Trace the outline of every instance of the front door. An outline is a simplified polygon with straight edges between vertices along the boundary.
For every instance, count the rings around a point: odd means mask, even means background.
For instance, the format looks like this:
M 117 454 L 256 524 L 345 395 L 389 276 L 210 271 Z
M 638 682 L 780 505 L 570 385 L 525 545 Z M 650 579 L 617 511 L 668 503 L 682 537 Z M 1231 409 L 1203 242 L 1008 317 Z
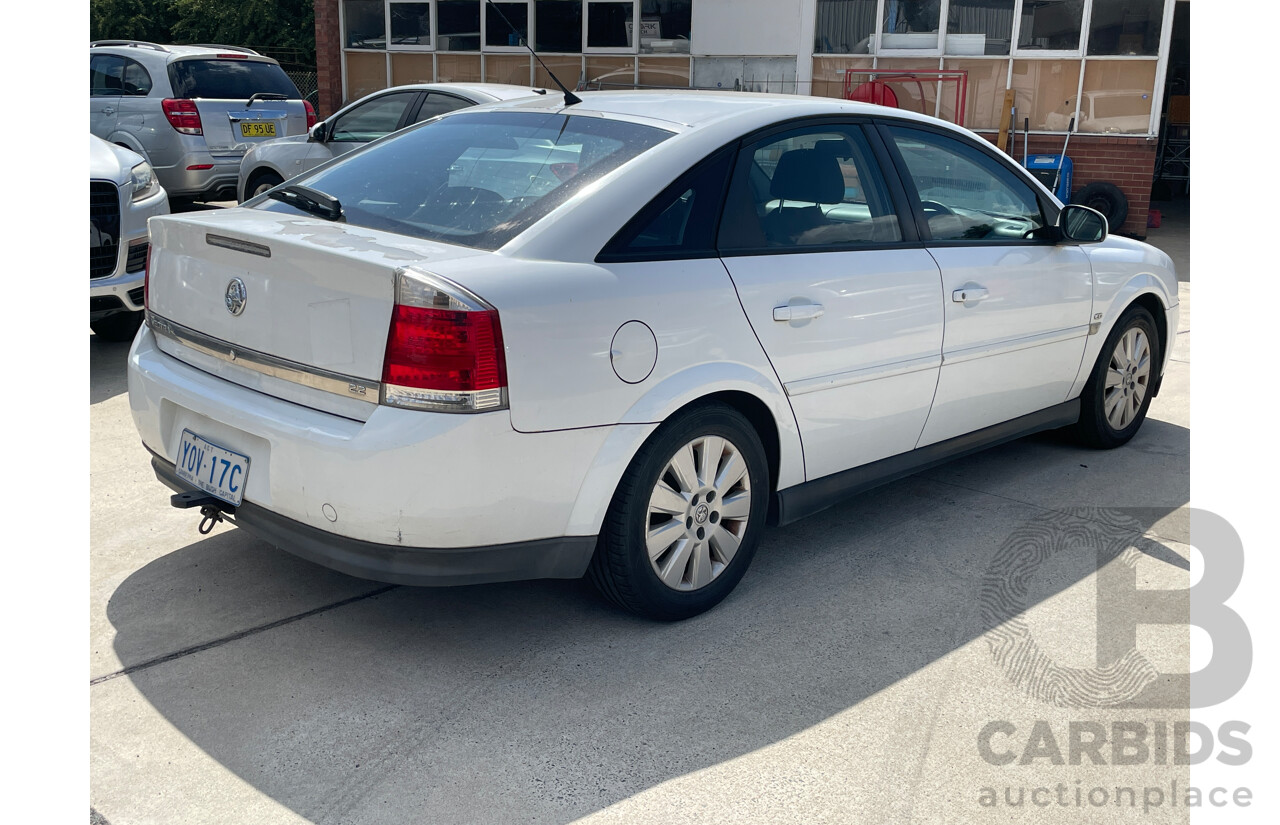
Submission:
M 1057 245 L 1045 229 L 1049 219 L 1030 183 L 987 150 L 961 137 L 924 126 L 883 125 L 881 133 L 899 160 L 903 181 L 920 216 L 927 248 L 942 271 L 945 316 L 943 358 L 934 405 L 918 446 L 932 444 L 1065 402 L 1081 366 L 1092 309 L 1092 270 L 1087 256 L 1079 247 Z
M 876 152 L 859 124 L 850 122 L 813 125 L 773 134 L 746 145 L 740 150 L 722 217 L 718 247 L 749 320 L 789 397 L 802 438 L 808 480 L 913 449 L 926 422 L 941 362 L 943 306 L 938 266 L 916 239 L 914 226 L 899 219 L 906 208 L 903 191 L 891 187 L 879 168 L 886 157 Z

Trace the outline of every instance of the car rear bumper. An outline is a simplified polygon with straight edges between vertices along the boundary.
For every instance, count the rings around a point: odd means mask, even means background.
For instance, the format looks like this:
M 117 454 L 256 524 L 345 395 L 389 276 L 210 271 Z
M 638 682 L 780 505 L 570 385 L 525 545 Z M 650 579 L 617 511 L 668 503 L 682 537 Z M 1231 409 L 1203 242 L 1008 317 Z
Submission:
M 188 198 L 198 200 L 235 200 L 241 158 L 237 156 L 216 156 L 206 152 L 191 152 L 182 156 L 177 163 L 170 166 L 155 167 L 155 172 L 161 184 L 171 198 Z M 211 165 L 209 169 L 193 169 L 189 167 Z
M 228 520 L 265 541 L 302 558 L 349 575 L 377 581 L 414 586 L 448 586 L 547 578 L 579 578 L 584 574 L 595 547 L 596 536 L 573 536 L 477 547 L 438 548 L 404 547 L 346 538 L 281 516 L 246 500 Z M 177 476 L 174 465 L 153 453 L 152 465 L 158 479 L 176 492 L 197 491 Z

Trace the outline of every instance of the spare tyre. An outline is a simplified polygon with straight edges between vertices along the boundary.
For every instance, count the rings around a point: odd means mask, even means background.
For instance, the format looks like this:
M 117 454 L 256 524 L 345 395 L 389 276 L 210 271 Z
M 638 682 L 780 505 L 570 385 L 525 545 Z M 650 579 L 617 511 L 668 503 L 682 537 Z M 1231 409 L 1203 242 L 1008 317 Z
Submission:
M 1119 188 L 1109 182 L 1095 182 L 1086 185 L 1075 192 L 1071 199 L 1071 203 L 1087 206 L 1100 212 L 1107 218 L 1110 231 L 1117 231 L 1123 224 L 1128 214 L 1128 204 L 1126 198 Z

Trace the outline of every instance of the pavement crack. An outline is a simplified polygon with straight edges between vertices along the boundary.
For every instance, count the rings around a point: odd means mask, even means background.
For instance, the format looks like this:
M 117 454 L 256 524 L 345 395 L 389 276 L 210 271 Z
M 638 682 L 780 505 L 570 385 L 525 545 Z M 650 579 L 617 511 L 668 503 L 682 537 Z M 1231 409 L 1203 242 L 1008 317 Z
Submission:
M 101 683 L 191 655 L 225 645 L 238 640 L 286 625 L 345 606 L 384 594 L 399 587 L 399 585 L 389 585 L 362 594 L 228 635 L 208 642 L 186 648 L 126 667 L 120 670 L 97 677 L 90 680 L 90 687 Z

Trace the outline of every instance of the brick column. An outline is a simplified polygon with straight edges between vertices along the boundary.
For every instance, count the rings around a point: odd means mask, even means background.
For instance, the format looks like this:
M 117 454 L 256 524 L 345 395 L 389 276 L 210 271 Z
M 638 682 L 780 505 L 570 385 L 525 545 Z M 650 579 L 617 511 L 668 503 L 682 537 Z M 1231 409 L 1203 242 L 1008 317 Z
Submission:
M 318 93 L 318 113 L 321 118 L 326 118 L 342 106 L 343 97 L 341 62 L 341 34 L 339 22 L 338 0 L 314 0 L 315 34 Z

